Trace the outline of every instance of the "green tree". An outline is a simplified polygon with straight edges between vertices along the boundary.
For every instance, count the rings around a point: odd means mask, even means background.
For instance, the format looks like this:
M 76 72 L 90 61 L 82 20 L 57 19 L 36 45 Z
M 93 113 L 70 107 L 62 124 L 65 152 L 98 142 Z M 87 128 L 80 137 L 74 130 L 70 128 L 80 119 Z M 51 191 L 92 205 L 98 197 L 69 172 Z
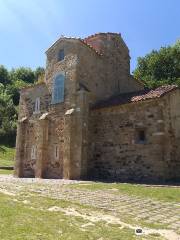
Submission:
M 9 84 L 10 83 L 10 79 L 8 71 L 3 65 L 0 65 L 0 83 L 4 84 L 5 85 Z
M 19 102 L 20 90 L 23 87 L 31 85 L 35 83 L 43 81 L 44 77 L 44 68 L 39 67 L 34 70 L 35 71 L 31 70 L 33 69 L 22 67 L 8 71 L 4 66 L 0 65 L 0 143 L 11 145 L 15 145 L 16 127 L 17 115 L 17 111 Z
M 11 145 L 15 145 L 16 128 L 17 114 L 17 110 L 13 103 L 11 95 L 8 95 L 8 94 L 3 84 L 0 84 L 0 143 Z
M 11 70 L 9 74 L 11 80 L 11 84 L 7 85 L 7 93 L 11 95 L 13 100 L 14 104 L 17 105 L 19 104 L 19 100 L 20 94 L 19 92 L 21 88 L 35 83 L 41 78 L 44 76 L 44 72 L 45 72 L 44 68 L 40 67 L 36 68 L 36 69 L 34 72 L 32 69 L 28 68 L 20 67 L 21 68 L 13 69 Z
M 35 74 L 33 70 L 29 68 L 21 67 L 20 68 L 14 69 L 13 68 L 10 72 L 10 77 L 12 81 L 22 81 L 28 83 L 34 83 L 35 81 Z
M 42 67 L 37 67 L 35 71 L 34 72 L 35 76 L 35 80 L 36 82 L 43 77 L 45 73 L 45 69 Z
M 20 93 L 20 89 L 26 86 L 31 85 L 21 80 L 17 80 L 13 82 L 12 83 L 12 84 L 7 85 L 6 90 L 8 95 L 10 95 L 13 101 L 14 105 L 18 105 L 19 103 Z
M 137 67 L 133 73 L 134 73 L 135 78 L 142 80 L 145 84 L 145 86 L 150 87 L 156 87 L 165 84 L 175 84 L 180 85 L 180 41 L 177 41 L 175 45 L 171 46 L 165 47 L 160 48 L 160 50 L 154 50 L 149 54 L 148 54 L 144 57 L 139 57 L 138 59 L 138 63 Z

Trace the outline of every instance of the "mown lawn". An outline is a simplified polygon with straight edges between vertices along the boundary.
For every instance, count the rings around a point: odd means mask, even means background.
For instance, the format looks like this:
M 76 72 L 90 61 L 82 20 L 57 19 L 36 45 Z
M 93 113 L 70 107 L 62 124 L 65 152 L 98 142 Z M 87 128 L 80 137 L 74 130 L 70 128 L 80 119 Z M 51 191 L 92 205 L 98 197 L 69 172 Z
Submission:
M 2 169 L 0 169 L 0 174 L 6 174 L 10 175 L 14 173 L 14 170 Z
M 98 214 L 103 212 L 94 205 L 94 208 L 77 202 L 75 198 L 72 202 L 59 199 L 53 199 L 50 194 L 48 198 L 41 195 L 42 190 L 40 186 L 34 184 L 34 190 L 39 190 L 39 194 L 35 191 L 29 191 L 28 184 L 24 186 L 18 183 L 16 187 L 19 189 L 23 186 L 21 193 L 13 195 L 7 191 L 9 187 L 12 191 L 11 185 L 4 182 L 4 186 L 2 185 L 0 196 L 0 240 L 161 240 L 165 238 L 156 234 L 152 234 L 139 236 L 135 234 L 133 229 L 126 227 L 122 227 L 121 224 L 113 224 L 109 223 L 103 219 L 94 223 L 90 220 L 92 216 L 96 217 L 95 210 Z M 88 189 L 93 192 L 97 190 L 112 191 L 113 194 L 126 194 L 130 196 L 137 196 L 141 198 L 150 198 L 156 200 L 168 202 L 179 202 L 180 198 L 180 188 L 176 187 L 144 185 L 134 184 L 91 182 L 82 182 L 77 184 L 67 185 L 67 189 L 79 189 L 84 190 L 85 195 Z M 0 146 L 0 166 L 13 166 L 15 150 L 4 146 Z M 74 209 L 82 215 L 68 215 L 62 210 Z M 0 174 L 12 174 L 13 170 L 6 170 L 0 169 Z M 56 210 L 50 211 L 49 209 L 54 208 L 61 209 L 57 211 Z M 128 218 L 126 223 L 133 223 Z M 120 220 L 126 220 L 123 215 Z M 156 226 L 149 226 L 154 229 Z M 49 186 L 50 190 L 53 186 Z
M 117 190 L 119 194 L 120 193 L 125 193 L 129 195 L 135 195 L 144 198 L 151 198 L 157 200 L 171 202 L 180 202 L 180 188 L 176 187 L 166 186 L 161 186 L 143 185 L 137 184 L 117 183 L 96 183 L 92 182 L 94 183 L 82 183 L 73 185 L 70 187 L 85 189 L 94 191 L 97 190 L 108 190 L 106 189 L 113 190 Z
M 0 145 L 0 167 L 7 167 L 11 166 L 10 167 L 14 166 L 14 160 L 15 152 L 15 148 L 11 148 L 3 145 Z
M 81 206 L 71 202 L 59 200 L 54 200 L 49 198 L 34 196 L 29 196 L 25 193 L 25 197 L 15 197 L 6 195 L 1 193 L 0 196 L 0 239 L 3 240 L 70 240 L 144 240 L 142 239 L 151 240 L 157 239 L 155 240 L 165 239 L 160 237 L 151 235 L 144 237 L 135 235 L 133 230 L 128 228 L 121 228 L 121 225 L 107 224 L 102 218 L 102 221 L 91 224 L 90 225 L 88 220 L 75 216 L 69 216 L 60 211 L 50 211 L 48 210 L 54 206 L 62 208 L 60 209 L 75 208 L 81 213 Z M 87 207 L 87 215 L 90 210 Z M 83 211 L 85 211 L 85 207 L 83 205 Z
M 127 214 L 131 213 L 132 206 L 128 204 L 127 211 L 120 213 L 116 213 L 117 205 L 112 212 L 110 204 L 106 209 L 101 208 L 104 203 L 103 196 L 106 197 L 105 191 L 111 191 L 115 198 L 111 198 L 116 200 L 116 194 L 122 195 L 125 193 L 129 195 L 131 200 L 131 195 L 137 195 L 143 198 L 158 195 L 161 200 L 164 199 L 168 202 L 169 196 L 166 188 L 160 187 L 156 189 L 156 193 L 152 191 L 151 187 L 147 187 L 139 185 L 86 182 L 67 184 L 67 185 L 60 182 L 60 186 L 51 184 L 51 182 L 43 183 L 39 180 L 36 182 L 28 183 L 23 179 L 17 182 L 10 178 L 6 181 L 3 181 L 3 175 L 0 187 L 0 239 L 5 240 L 79 240 L 162 240 L 166 239 L 155 230 L 158 229 L 168 229 L 166 225 L 160 224 L 156 222 L 147 223 L 142 220 L 136 220 L 136 214 L 132 216 Z M 141 226 L 144 230 L 147 226 L 155 231 L 147 235 L 136 236 L 134 229 L 128 225 L 135 226 Z M 89 198 L 88 204 L 77 197 L 78 188 L 83 200 L 87 195 L 86 201 Z M 95 196 L 93 191 L 101 190 L 102 198 L 102 206 L 101 203 L 101 195 Z M 146 209 L 148 213 L 155 206 L 150 206 Z M 174 199 L 178 202 L 178 193 Z M 178 189 L 169 188 L 178 192 Z M 137 203 L 141 204 L 140 198 Z M 71 200 L 66 200 L 71 196 Z M 166 189 L 163 197 L 164 188 Z M 145 193 L 140 194 L 141 191 Z M 174 194 L 174 191 L 170 193 Z M 162 214 L 160 212 L 156 214 Z

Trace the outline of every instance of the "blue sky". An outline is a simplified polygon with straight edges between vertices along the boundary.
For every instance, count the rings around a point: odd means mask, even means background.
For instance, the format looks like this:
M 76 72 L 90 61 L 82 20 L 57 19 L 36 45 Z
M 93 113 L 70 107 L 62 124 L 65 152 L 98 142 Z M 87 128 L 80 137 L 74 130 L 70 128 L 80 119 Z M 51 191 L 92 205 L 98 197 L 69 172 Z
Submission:
M 163 46 L 175 43 L 180 37 L 180 0 L 88 0 L 90 1 L 82 0 L 0 0 L 0 63 L 9 68 L 23 66 L 35 68 L 38 66 L 45 66 L 46 57 L 44 53 L 50 45 L 62 35 L 84 37 L 92 34 L 96 32 L 120 32 L 123 38 L 127 44 L 130 50 L 131 60 L 131 70 L 135 69 L 137 57 L 142 56 L 154 49 L 158 49 Z

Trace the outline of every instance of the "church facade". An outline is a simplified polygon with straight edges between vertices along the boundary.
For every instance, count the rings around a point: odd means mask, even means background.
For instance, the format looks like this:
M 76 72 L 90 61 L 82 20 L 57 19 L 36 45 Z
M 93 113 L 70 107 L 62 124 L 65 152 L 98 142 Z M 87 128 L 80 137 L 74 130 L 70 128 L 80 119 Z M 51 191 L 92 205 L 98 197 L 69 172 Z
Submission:
M 16 153 L 15 176 L 22 177 L 58 178 L 73 179 L 98 179 L 118 181 L 164 181 L 180 178 L 180 89 L 176 86 L 163 86 L 153 90 L 145 89 L 142 83 L 134 78 L 130 73 L 130 58 L 128 49 L 120 34 L 112 33 L 98 33 L 83 39 L 69 37 L 61 37 L 46 51 L 47 59 L 44 81 L 31 87 L 21 89 L 16 145 Z

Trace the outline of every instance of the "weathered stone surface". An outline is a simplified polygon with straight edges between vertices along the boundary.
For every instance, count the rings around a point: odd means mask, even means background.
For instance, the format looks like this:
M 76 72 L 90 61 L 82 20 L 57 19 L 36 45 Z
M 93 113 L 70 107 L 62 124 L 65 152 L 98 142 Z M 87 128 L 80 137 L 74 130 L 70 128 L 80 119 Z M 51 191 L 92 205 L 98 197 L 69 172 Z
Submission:
M 102 108 L 91 111 L 90 119 L 89 140 L 89 166 L 88 175 L 103 179 L 110 179 L 126 181 L 130 180 L 143 181 L 155 181 L 179 178 L 179 161 L 180 157 L 178 148 L 179 140 L 178 134 L 179 110 L 175 110 L 175 104 L 180 101 L 178 89 L 173 94 L 167 95 L 160 99 L 141 102 L 112 107 Z M 136 134 L 139 129 L 143 129 L 146 133 L 146 141 L 143 143 L 136 142 Z M 172 123 L 175 124 L 173 129 Z
M 143 100 L 142 93 L 144 86 L 130 75 L 130 62 L 129 51 L 120 35 L 111 33 L 102 33 L 83 39 L 85 40 L 62 37 L 47 50 L 47 63 L 44 83 L 21 90 L 19 120 L 17 133 L 15 174 L 19 177 L 64 178 L 68 179 L 97 178 L 122 181 L 139 181 L 143 180 L 150 181 L 163 181 L 174 178 L 179 178 L 180 166 L 180 120 L 180 112 L 179 108 L 180 92 L 178 88 L 171 88 L 161 89 L 163 95 L 157 95 L 149 94 L 147 98 Z M 57 104 L 52 104 L 53 84 L 57 74 L 65 75 L 64 90 L 64 101 Z M 109 97 L 121 94 L 121 99 L 125 97 L 126 93 L 134 96 L 137 101 L 126 103 L 125 98 L 123 104 L 110 105 L 93 108 L 97 102 L 108 99 Z M 65 59 L 58 61 L 59 50 L 64 50 Z M 40 111 L 35 111 L 36 98 L 40 98 Z M 139 137 L 144 138 L 143 142 Z

